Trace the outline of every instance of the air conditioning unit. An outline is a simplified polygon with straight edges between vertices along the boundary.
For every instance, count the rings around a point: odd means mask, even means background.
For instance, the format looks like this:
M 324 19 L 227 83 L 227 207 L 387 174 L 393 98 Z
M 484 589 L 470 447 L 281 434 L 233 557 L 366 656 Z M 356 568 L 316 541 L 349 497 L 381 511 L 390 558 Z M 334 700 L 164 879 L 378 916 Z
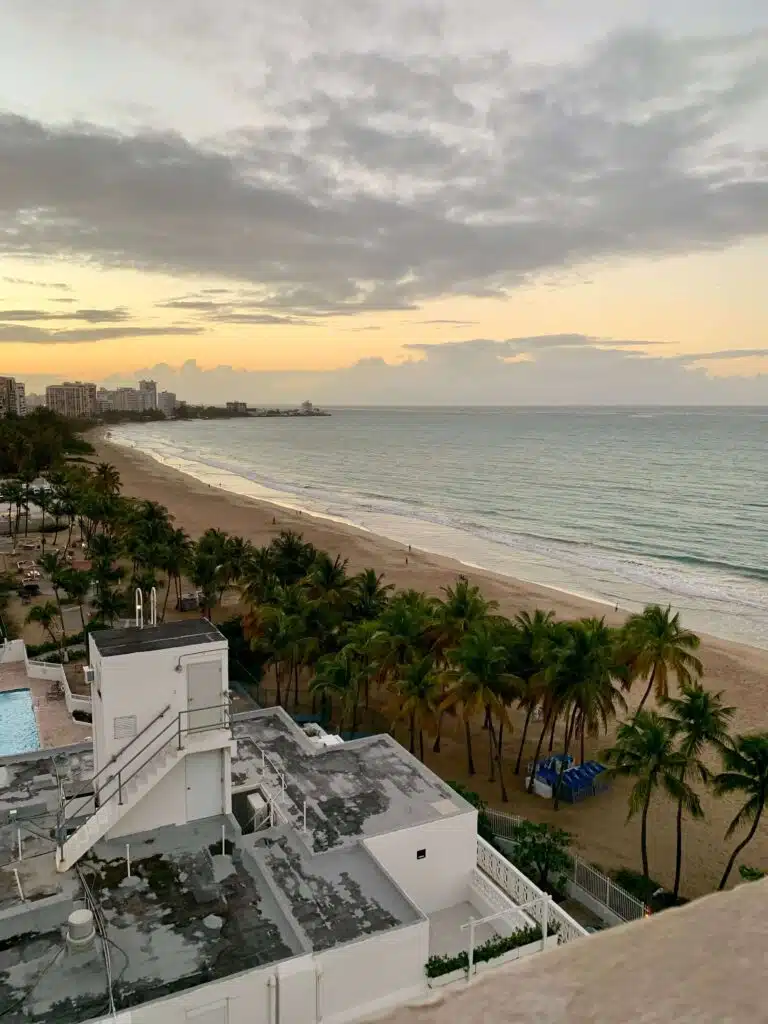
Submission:
M 85 683 L 89 685 L 93 684 L 95 681 L 95 673 L 94 669 L 90 666 L 83 666 L 83 671 Z

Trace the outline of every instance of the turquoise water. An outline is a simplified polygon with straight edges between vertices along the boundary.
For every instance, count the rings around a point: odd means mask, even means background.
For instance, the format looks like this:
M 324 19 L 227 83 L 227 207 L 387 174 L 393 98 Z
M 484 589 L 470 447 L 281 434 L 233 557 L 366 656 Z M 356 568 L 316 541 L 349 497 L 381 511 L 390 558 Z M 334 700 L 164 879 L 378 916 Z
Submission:
M 39 749 L 40 743 L 34 707 L 29 689 L 18 689 L 0 692 L 0 756 L 22 753 Z
M 136 446 L 157 459 L 211 483 L 354 524 L 420 548 L 456 557 L 467 563 L 634 609 L 649 601 L 672 602 L 692 628 L 768 647 L 768 411 L 763 409 L 343 409 L 321 419 L 266 419 L 133 425 L 112 429 L 113 440 Z

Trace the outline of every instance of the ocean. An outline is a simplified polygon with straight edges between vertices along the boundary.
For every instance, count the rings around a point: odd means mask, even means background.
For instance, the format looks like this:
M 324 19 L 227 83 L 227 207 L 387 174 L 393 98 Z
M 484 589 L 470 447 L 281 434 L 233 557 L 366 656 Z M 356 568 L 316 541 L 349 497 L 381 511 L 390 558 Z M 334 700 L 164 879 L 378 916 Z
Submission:
M 457 558 L 464 563 L 634 610 L 649 602 L 671 603 L 689 628 L 768 649 L 768 410 L 764 409 L 345 408 L 326 418 L 271 418 L 122 425 L 111 429 L 112 441 L 137 448 L 161 462 L 220 487 L 354 525 L 425 550 Z

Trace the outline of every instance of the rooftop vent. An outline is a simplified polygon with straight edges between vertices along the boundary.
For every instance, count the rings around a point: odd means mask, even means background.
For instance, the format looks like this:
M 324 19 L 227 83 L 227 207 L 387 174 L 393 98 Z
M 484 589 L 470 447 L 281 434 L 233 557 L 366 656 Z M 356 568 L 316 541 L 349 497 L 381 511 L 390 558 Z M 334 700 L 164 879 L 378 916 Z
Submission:
M 66 943 L 69 951 L 76 952 L 88 950 L 93 946 L 95 938 L 95 930 L 93 914 L 90 909 L 76 909 L 68 916 L 67 925 Z

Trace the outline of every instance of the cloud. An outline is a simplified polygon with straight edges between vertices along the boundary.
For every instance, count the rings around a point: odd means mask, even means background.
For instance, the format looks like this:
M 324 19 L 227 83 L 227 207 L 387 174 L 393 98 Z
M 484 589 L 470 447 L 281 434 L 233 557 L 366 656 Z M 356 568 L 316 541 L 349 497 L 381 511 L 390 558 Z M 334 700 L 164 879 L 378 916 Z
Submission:
M 630 339 L 600 339 L 599 345 L 581 335 L 558 335 L 548 344 L 545 337 L 502 340 L 472 339 L 465 342 L 424 346 L 414 353 L 421 357 L 393 365 L 378 357 L 367 357 L 348 367 L 327 371 L 250 371 L 227 365 L 204 369 L 191 359 L 178 368 L 162 364 L 112 376 L 103 383 L 112 386 L 141 377 L 156 379 L 159 385 L 192 402 L 248 401 L 253 404 L 296 404 L 306 398 L 322 405 L 484 405 L 489 406 L 540 405 L 768 405 L 768 373 L 754 377 L 710 377 L 705 368 L 685 365 L 677 357 L 636 351 L 637 342 Z M 51 378 L 28 381 L 29 389 L 43 387 Z M 513 359 L 516 353 L 526 353 L 525 360 Z M 573 338 L 575 343 L 562 345 L 565 338 Z
M 753 348 L 747 349 L 718 350 L 694 354 L 681 355 L 677 357 L 678 361 L 685 364 L 693 364 L 702 362 L 748 358 L 768 358 L 768 348 Z
M 437 319 L 431 319 L 427 320 L 422 320 L 417 322 L 427 325 L 440 325 L 463 326 L 471 326 L 476 325 L 479 321 L 469 320 Z
M 55 330 L 48 330 L 43 328 L 16 324 L 0 323 L 0 343 L 26 343 L 48 345 L 75 344 L 114 340 L 123 338 L 177 335 L 197 335 L 203 333 L 203 327 L 193 327 L 156 326 L 152 327 L 127 325 L 116 327 L 82 328 Z
M 413 43 L 401 24 L 396 42 L 375 53 L 370 33 L 318 52 L 297 52 L 293 62 L 265 61 L 256 79 L 241 83 L 242 95 L 259 102 L 258 128 L 244 127 L 196 143 L 178 133 L 145 130 L 122 134 L 91 124 L 50 125 L 7 114 L 0 121 L 0 253 L 64 258 L 166 274 L 215 277 L 252 285 L 251 308 L 236 313 L 308 318 L 416 308 L 429 299 L 453 295 L 498 296 L 544 276 L 548 280 L 573 268 L 635 257 L 720 249 L 768 231 L 768 146 L 755 127 L 768 92 L 764 34 L 670 38 L 649 30 L 615 33 L 562 61 L 525 63 L 491 36 L 466 50 L 440 48 L 440 5 L 412 13 Z
M 59 282 L 44 282 L 21 278 L 5 276 L 1 278 L 4 282 L 18 286 L 29 286 L 41 289 L 72 290 L 68 284 Z
M 130 314 L 125 308 L 121 307 L 109 310 L 101 309 L 78 309 L 70 312 L 60 313 L 53 313 L 48 311 L 31 309 L 22 309 L 0 310 L 0 321 L 24 322 L 29 321 L 52 321 L 71 320 L 98 323 L 120 322 L 130 319 Z

